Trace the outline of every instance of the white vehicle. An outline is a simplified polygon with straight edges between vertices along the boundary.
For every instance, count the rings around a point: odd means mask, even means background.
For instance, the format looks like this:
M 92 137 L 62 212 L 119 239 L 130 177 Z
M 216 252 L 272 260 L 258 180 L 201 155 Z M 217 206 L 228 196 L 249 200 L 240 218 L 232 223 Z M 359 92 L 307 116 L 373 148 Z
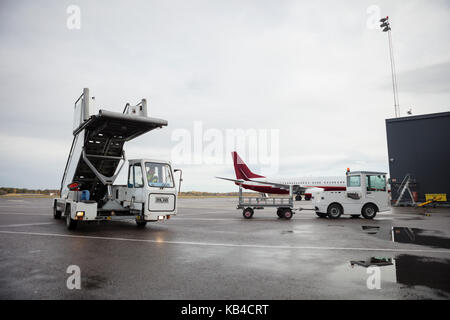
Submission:
M 79 222 L 107 220 L 135 220 L 138 226 L 145 226 L 147 222 L 168 219 L 177 213 L 177 189 L 175 183 L 173 170 L 169 161 L 161 160 L 139 159 L 129 161 L 127 185 L 117 185 L 113 184 L 123 166 L 127 162 L 123 148 L 125 142 L 150 131 L 167 125 L 167 120 L 147 117 L 147 104 L 145 99 L 135 106 L 127 105 L 122 113 L 99 110 L 98 114 L 91 115 L 91 102 L 88 89 L 84 89 L 83 93 L 75 103 L 73 134 L 74 138 L 63 176 L 60 191 L 61 198 L 54 199 L 53 210 L 54 218 L 59 219 L 64 215 L 69 229 L 75 229 Z
M 346 191 L 326 191 L 318 192 L 313 195 L 313 203 L 316 213 L 320 217 L 328 217 L 333 219 L 337 219 L 343 214 L 348 214 L 354 216 L 362 215 L 367 219 L 372 219 L 376 216 L 377 212 L 381 212 L 390 210 L 390 206 L 386 180 L 386 173 L 380 172 L 356 171 L 354 172 L 347 172 L 347 182 Z

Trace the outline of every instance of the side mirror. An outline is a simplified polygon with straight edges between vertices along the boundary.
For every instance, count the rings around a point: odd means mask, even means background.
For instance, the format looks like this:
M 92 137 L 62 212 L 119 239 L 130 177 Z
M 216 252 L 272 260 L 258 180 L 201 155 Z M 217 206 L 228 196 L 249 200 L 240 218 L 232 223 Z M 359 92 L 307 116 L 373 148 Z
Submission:
M 181 191 L 181 182 L 183 181 L 182 176 L 182 170 L 180 169 L 174 169 L 175 174 L 176 172 L 180 172 L 179 182 L 178 193 L 179 195 Z

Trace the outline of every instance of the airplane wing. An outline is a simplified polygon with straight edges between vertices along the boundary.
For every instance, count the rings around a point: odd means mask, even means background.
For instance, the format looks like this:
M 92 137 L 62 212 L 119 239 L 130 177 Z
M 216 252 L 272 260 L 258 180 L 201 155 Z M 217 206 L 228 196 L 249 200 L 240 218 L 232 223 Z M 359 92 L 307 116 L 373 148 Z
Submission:
M 264 181 L 249 179 L 250 181 L 258 183 L 270 185 L 278 188 L 283 189 L 289 190 L 290 185 L 288 184 L 277 183 L 277 182 Z M 293 184 L 293 190 L 299 191 L 303 191 L 309 188 L 299 185 Z
M 221 177 L 216 177 L 218 176 L 214 177 L 220 179 L 224 180 L 236 182 L 240 184 L 242 184 L 246 181 L 241 179 L 236 179 Z
M 293 190 L 294 193 L 299 192 L 314 191 L 323 190 L 323 188 L 312 186 L 307 186 L 295 184 L 292 184 Z M 275 182 L 265 181 L 261 181 L 257 180 L 249 179 L 250 181 L 254 182 L 273 186 L 282 189 L 289 190 L 289 184 L 284 184 Z
M 264 184 L 272 186 L 278 188 L 282 189 L 289 190 L 290 185 L 288 184 L 276 183 L 278 182 L 263 181 L 251 179 L 247 179 L 249 180 L 248 181 L 254 182 L 260 184 Z M 292 185 L 293 189 L 293 193 L 302 192 L 304 192 L 308 190 L 310 191 L 322 189 L 324 188 L 322 188 L 311 186 L 307 186 L 295 184 Z M 217 177 L 217 176 L 214 178 L 235 182 L 239 184 L 244 184 L 247 180 L 239 179 L 235 179 L 222 177 Z

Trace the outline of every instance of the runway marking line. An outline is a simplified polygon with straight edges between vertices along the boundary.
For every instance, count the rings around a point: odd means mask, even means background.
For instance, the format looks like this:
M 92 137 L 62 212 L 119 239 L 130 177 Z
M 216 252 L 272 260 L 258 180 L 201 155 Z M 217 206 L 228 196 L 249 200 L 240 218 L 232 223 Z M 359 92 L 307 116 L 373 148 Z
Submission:
M 42 225 L 55 224 L 55 222 L 44 222 L 40 223 L 34 223 L 18 224 L 2 225 L 0 225 L 0 228 L 7 227 L 16 227 L 31 226 Z
M 206 218 L 186 217 L 188 218 L 180 217 L 175 217 L 169 222 L 185 220 L 187 221 L 191 220 L 196 221 L 246 221 L 242 218 Z M 253 221 L 248 223 L 258 222 L 277 221 L 280 219 L 276 218 L 258 218 L 251 220 Z M 292 221 L 301 220 L 309 220 L 311 219 L 306 217 L 304 218 L 292 218 Z
M 153 240 L 149 239 L 118 238 L 112 237 L 87 236 L 79 235 L 60 234 L 48 233 L 23 232 L 15 231 L 6 231 L 0 230 L 0 234 L 9 234 L 24 235 L 43 236 L 54 237 L 91 239 L 104 240 L 121 241 L 138 242 L 162 244 L 195 245 L 193 246 L 231 247 L 254 248 L 277 249 L 321 250 L 359 251 L 370 251 L 393 252 L 405 252 L 438 253 L 445 253 L 450 254 L 450 250 L 441 250 L 411 249 L 389 248 L 375 248 L 329 247 L 299 246 L 268 245 L 239 244 L 223 243 L 208 243 L 202 242 L 180 241 Z
M 30 213 L 14 212 L 0 212 L 0 215 L 27 215 L 42 216 L 46 216 L 50 217 L 52 215 L 50 214 L 44 214 Z

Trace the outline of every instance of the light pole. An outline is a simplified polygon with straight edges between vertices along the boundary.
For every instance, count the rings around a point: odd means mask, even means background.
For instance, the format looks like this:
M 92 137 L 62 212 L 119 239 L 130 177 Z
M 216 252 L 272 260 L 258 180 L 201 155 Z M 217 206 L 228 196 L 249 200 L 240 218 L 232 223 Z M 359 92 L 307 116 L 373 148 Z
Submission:
M 391 66 L 392 81 L 394 100 L 395 117 L 399 117 L 400 116 L 400 112 L 398 94 L 397 82 L 395 66 L 394 58 L 393 53 L 393 47 L 392 42 L 391 29 L 388 15 L 384 18 L 380 19 L 381 24 L 380 27 L 382 28 L 382 32 L 387 32 L 388 34 L 389 46 L 389 50 Z

